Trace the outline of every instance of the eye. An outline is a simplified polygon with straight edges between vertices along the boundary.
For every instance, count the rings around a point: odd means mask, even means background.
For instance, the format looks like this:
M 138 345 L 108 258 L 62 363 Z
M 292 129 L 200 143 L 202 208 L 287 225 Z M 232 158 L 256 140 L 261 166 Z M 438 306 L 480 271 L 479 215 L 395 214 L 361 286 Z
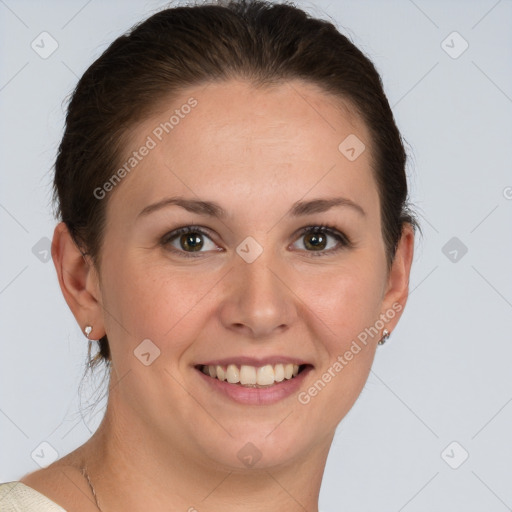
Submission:
M 172 251 L 180 254 L 180 256 L 189 257 L 199 257 L 200 255 L 208 250 L 218 251 L 217 245 L 213 242 L 205 230 L 197 226 L 187 226 L 175 230 L 165 235 L 161 240 L 161 244 Z M 205 242 L 204 238 L 208 239 L 210 243 Z M 207 249 L 204 251 L 201 249 Z
M 222 250 L 214 243 L 206 230 L 198 226 L 186 226 L 175 230 L 163 236 L 160 243 L 167 249 L 184 257 L 199 257 L 206 252 L 211 251 L 218 251 Z M 353 247 L 347 236 L 332 226 L 324 225 L 317 225 L 315 226 L 308 226 L 301 229 L 299 238 L 303 238 L 302 246 L 312 256 L 322 256 L 335 253 L 344 248 Z M 329 238 L 333 239 L 335 242 L 329 243 Z
M 303 246 L 308 252 L 312 253 L 311 256 L 323 256 L 335 253 L 344 248 L 353 246 L 347 236 L 333 227 L 325 225 L 318 225 L 316 226 L 309 226 L 302 229 L 299 238 L 303 239 Z M 338 243 L 333 243 L 329 244 L 329 238 L 333 239 Z

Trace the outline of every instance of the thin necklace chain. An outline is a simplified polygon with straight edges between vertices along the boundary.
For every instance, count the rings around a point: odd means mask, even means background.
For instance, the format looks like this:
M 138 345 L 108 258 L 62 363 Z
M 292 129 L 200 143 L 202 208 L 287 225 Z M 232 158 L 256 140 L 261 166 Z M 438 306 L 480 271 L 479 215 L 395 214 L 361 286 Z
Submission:
M 85 477 L 91 490 L 95 500 L 96 505 L 99 511 L 102 512 L 102 510 L 100 506 L 99 505 L 95 490 L 94 489 L 87 471 L 85 467 L 82 467 L 82 473 Z

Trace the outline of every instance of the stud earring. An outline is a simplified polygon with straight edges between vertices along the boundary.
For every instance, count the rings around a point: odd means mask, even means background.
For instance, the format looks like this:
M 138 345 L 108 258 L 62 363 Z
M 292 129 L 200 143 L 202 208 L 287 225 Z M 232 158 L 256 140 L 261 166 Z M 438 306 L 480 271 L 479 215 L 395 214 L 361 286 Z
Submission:
M 389 338 L 390 334 L 390 332 L 386 329 L 384 329 L 382 336 L 378 343 L 380 345 L 384 344 Z
M 92 331 L 92 326 L 88 325 L 84 328 L 85 335 L 86 335 L 88 339 Z

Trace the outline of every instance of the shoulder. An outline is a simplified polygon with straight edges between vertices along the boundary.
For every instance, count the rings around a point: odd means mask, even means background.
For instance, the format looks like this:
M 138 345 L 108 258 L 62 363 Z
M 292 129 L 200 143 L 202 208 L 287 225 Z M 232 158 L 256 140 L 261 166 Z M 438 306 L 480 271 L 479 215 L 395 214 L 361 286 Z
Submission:
M 0 509 L 4 512 L 65 512 L 65 509 L 60 506 L 41 493 L 19 481 L 11 482 L 0 484 Z
M 79 469 L 61 462 L 26 475 L 17 482 L 30 491 L 33 496 L 38 494 L 45 499 L 56 508 L 30 508 L 21 510 L 30 510 L 64 512 L 72 512 L 76 511 L 85 512 L 97 512 L 95 505 L 88 497 L 90 492 L 87 483 Z M 4 512 L 4 510 L 0 505 L 0 510 Z

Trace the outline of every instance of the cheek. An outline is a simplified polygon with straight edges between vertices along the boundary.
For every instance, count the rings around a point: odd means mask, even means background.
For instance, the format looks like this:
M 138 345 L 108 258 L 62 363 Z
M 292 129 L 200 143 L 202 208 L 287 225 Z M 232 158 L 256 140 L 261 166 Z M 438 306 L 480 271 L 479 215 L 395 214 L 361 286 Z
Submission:
M 360 254 L 350 258 L 348 262 L 331 273 L 306 279 L 302 278 L 298 295 L 302 297 L 308 297 L 308 306 L 322 321 L 325 326 L 327 333 L 324 343 L 330 355 L 336 354 L 367 328 L 375 324 L 379 317 L 382 300 L 382 287 L 385 277 L 384 271 L 381 265 L 376 265 L 374 261 L 366 263 L 364 255 Z
M 319 352 L 323 353 L 320 366 L 316 368 L 315 375 L 306 389 L 299 394 L 298 403 L 313 415 L 317 415 L 323 418 L 324 427 L 328 433 L 336 426 L 352 407 L 363 389 L 371 368 L 379 335 L 372 329 L 379 317 L 381 304 L 380 290 L 378 276 L 368 270 L 364 272 L 356 272 L 355 267 L 351 267 L 351 273 L 342 275 L 335 280 L 335 285 L 331 284 L 328 292 L 314 297 L 314 304 L 310 303 L 310 307 L 318 315 L 325 326 L 324 335 L 319 345 Z
M 368 377 L 374 357 L 379 335 L 374 327 L 381 313 L 382 297 L 382 284 L 385 279 L 385 263 L 375 261 L 371 256 L 372 251 L 364 251 L 354 255 L 328 279 L 323 279 L 322 287 L 318 286 L 318 281 L 311 279 L 306 283 L 302 293 L 306 293 L 307 289 L 316 291 L 310 298 L 309 307 L 318 316 L 325 327 L 318 348 L 324 355 L 315 376 L 315 380 L 299 399 L 300 403 L 316 409 L 324 416 L 327 425 L 332 426 L 337 424 L 351 408 L 359 395 Z
M 135 257 L 126 257 L 105 268 L 104 290 L 104 301 L 105 319 L 113 354 L 118 364 L 133 365 L 133 358 L 128 358 L 142 341 L 148 339 L 158 347 L 164 357 L 175 360 L 198 335 L 197 331 L 200 327 L 200 312 L 204 316 L 204 308 L 208 300 L 202 301 L 211 291 L 219 277 L 209 273 L 197 272 L 193 269 L 181 269 L 171 268 L 167 261 L 155 263 Z

